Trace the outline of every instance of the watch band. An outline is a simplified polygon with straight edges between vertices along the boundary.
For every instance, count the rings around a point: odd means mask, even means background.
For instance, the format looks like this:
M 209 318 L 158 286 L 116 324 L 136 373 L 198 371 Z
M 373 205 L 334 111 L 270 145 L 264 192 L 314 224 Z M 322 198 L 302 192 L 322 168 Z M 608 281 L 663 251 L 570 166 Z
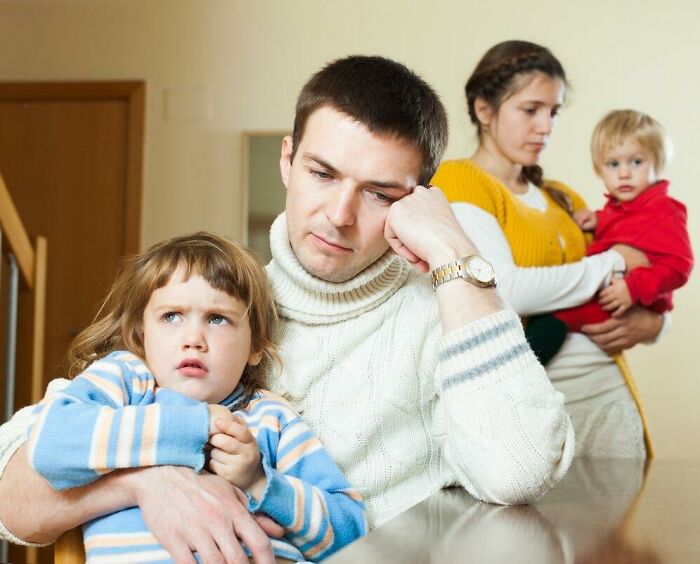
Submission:
M 490 281 L 484 282 L 477 279 L 468 272 L 468 262 L 473 258 L 482 258 L 477 255 L 471 255 L 454 260 L 434 269 L 431 273 L 432 279 L 432 287 L 434 291 L 441 285 L 446 282 L 453 280 L 457 278 L 462 278 L 475 285 L 482 288 L 491 287 L 495 286 L 495 280 L 491 279 Z

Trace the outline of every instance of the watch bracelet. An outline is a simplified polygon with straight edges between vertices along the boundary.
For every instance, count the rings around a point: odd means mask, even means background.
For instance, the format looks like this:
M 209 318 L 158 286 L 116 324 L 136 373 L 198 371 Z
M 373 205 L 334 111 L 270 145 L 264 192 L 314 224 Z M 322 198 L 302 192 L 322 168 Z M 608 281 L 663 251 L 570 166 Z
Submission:
M 442 265 L 436 268 L 431 271 L 432 287 L 434 292 L 438 287 L 444 283 L 458 278 L 462 278 L 460 271 L 468 275 L 466 268 L 467 261 L 472 256 L 462 257 Z

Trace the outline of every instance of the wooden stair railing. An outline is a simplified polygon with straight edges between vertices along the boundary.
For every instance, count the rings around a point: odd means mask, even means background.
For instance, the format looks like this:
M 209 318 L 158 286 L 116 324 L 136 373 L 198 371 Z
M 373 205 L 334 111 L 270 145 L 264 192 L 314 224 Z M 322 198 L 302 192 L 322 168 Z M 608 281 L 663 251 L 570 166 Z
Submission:
M 43 391 L 44 341 L 46 295 L 47 253 L 47 241 L 45 237 L 39 236 L 33 246 L 3 179 L 0 173 L 0 234 L 2 254 L 7 257 L 8 273 L 8 309 L 6 323 L 6 341 L 4 345 L 5 363 L 4 370 L 5 376 L 4 403 L 0 418 L 2 423 L 11 417 L 15 407 L 14 400 L 15 382 L 18 293 L 20 288 L 32 292 L 34 311 L 33 315 L 31 376 L 31 402 L 36 403 L 41 399 Z M 0 562 L 8 562 L 8 543 L 0 543 Z M 35 549 L 28 549 L 27 561 L 35 560 Z

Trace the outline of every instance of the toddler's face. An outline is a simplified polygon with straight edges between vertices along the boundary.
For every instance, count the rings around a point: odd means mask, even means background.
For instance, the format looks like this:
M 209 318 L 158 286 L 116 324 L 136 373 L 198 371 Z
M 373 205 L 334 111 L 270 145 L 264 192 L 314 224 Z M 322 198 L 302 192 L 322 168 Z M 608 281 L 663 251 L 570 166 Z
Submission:
M 600 171 L 600 175 L 609 193 L 617 200 L 623 202 L 632 201 L 657 181 L 657 175 L 651 154 L 640 146 L 634 139 L 628 138 L 621 144 L 607 153 L 604 157 Z
M 261 354 L 251 351 L 251 332 L 244 303 L 222 291 L 214 289 L 202 276 L 193 274 L 185 282 L 182 270 L 178 268 L 166 285 L 154 291 L 144 312 L 143 325 L 143 337 L 146 363 L 154 374 L 158 386 L 174 390 L 198 400 L 210 403 L 219 403 L 233 391 L 240 379 L 246 364 L 256 365 L 261 361 Z

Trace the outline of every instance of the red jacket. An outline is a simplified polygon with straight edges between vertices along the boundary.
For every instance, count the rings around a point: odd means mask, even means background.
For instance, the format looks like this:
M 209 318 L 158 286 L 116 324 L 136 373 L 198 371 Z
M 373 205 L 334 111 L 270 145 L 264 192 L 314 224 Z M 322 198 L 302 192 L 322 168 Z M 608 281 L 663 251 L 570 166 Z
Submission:
M 671 292 L 686 283 L 692 269 L 694 260 L 686 224 L 687 213 L 685 205 L 667 195 L 669 181 L 662 180 L 651 186 L 631 202 L 619 202 L 610 196 L 604 208 L 597 212 L 598 224 L 595 233 L 595 240 L 587 249 L 587 255 L 600 253 L 619 243 L 627 244 L 645 253 L 650 263 L 647 267 L 634 268 L 625 278 L 632 300 L 660 313 L 672 309 Z

